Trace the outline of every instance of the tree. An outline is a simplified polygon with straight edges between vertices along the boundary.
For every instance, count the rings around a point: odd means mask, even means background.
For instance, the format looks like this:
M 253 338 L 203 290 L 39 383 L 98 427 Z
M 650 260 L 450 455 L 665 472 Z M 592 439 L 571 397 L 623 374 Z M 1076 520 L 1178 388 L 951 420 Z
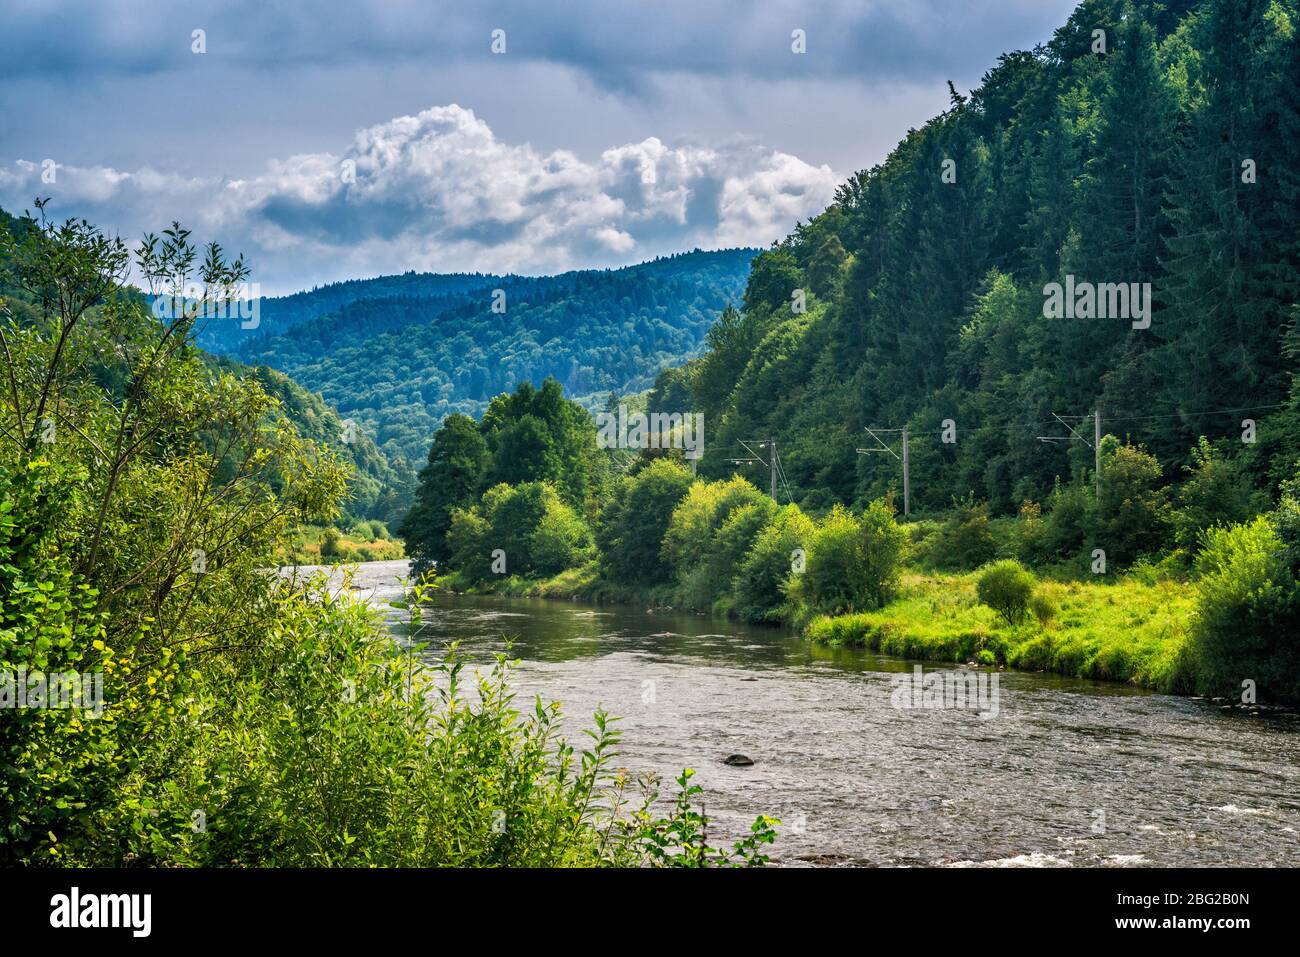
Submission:
M 662 543 L 677 505 L 687 494 L 693 482 L 690 471 L 680 463 L 669 459 L 657 459 L 632 477 L 622 479 L 615 487 L 610 501 L 605 507 L 597 527 L 597 538 L 606 574 L 613 580 L 620 583 L 661 584 L 671 579 L 673 568 L 662 555 Z
M 498 396 L 489 406 L 480 425 L 490 456 L 484 482 L 489 485 L 543 481 L 551 483 L 568 504 L 580 509 L 585 506 L 587 497 L 603 481 L 607 463 L 597 452 L 595 424 L 589 412 L 563 396 L 563 388 L 558 381 L 548 378 L 539 390 L 529 382 L 522 382 L 513 394 Z
M 792 575 L 802 574 L 808 550 L 815 532 L 815 525 L 796 505 L 790 504 L 781 508 L 758 536 L 741 563 L 735 582 L 736 610 L 743 619 L 756 622 L 775 622 L 783 619 L 787 585 Z
M 817 526 L 807 558 L 807 568 L 802 584 L 805 596 L 816 609 L 832 613 L 879 607 L 888 602 L 896 591 L 903 544 L 902 532 L 897 525 L 891 508 L 882 501 L 871 503 L 860 520 L 839 505 Z
M 1158 462 L 1140 446 L 1121 445 L 1111 436 L 1107 436 L 1102 448 L 1102 479 L 1098 501 L 1097 544 L 1106 551 L 1108 561 L 1125 564 L 1158 550 L 1164 542 L 1171 518 L 1167 489 L 1160 487 L 1162 473 Z
M 413 572 L 417 576 L 436 565 L 445 563 L 451 554 L 446 539 L 453 509 L 471 504 L 482 485 L 487 463 L 487 445 L 474 421 L 466 416 L 457 414 L 448 417 L 435 435 L 424 467 L 420 472 L 414 505 L 404 518 L 398 531 L 405 541 Z

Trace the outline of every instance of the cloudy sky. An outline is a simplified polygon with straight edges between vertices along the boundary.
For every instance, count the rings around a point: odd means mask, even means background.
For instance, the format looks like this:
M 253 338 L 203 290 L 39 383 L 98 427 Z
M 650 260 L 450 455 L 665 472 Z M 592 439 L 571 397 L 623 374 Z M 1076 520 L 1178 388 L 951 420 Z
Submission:
M 1075 0 L 744 0 L 553 0 L 549 3 L 354 1 L 187 3 L 147 0 L 0 0 L 0 207 L 20 212 L 38 195 L 51 197 L 54 216 L 82 215 L 132 240 L 175 219 L 249 258 L 264 293 L 282 293 L 338 279 L 414 270 L 542 273 L 589 266 L 616 266 L 683 249 L 767 244 L 825 206 L 844 176 L 880 161 L 901 136 L 947 106 L 947 79 L 967 91 L 1002 52 L 1033 47 L 1066 20 Z M 791 51 L 794 30 L 804 30 L 806 54 Z M 495 30 L 504 31 L 504 52 L 492 52 Z

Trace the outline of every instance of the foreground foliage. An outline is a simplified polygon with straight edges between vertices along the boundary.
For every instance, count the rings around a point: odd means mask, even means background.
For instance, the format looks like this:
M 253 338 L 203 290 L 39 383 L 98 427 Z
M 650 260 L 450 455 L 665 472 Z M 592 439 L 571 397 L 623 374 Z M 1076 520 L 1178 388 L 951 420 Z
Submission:
M 293 583 L 274 573 L 276 557 L 319 528 L 322 548 L 341 548 L 329 535 L 347 491 L 348 463 L 301 434 L 257 378 L 234 375 L 193 347 L 194 326 L 247 272 L 214 244 L 199 252 L 179 225 L 141 243 L 134 264 L 154 295 L 170 297 L 196 279 L 204 292 L 168 318 L 151 315 L 138 292 L 123 285 L 131 251 L 83 221 L 49 222 L 40 203 L 37 217 L 0 231 L 0 681 L 0 864 L 211 866 L 421 865 L 494 866 L 763 864 L 776 822 L 763 818 L 729 850 L 711 848 L 685 772 L 676 803 L 660 816 L 656 781 L 630 782 L 610 770 L 619 735 L 602 712 L 580 751 L 561 737 L 559 707 L 538 702 L 527 712 L 515 708 L 505 659 L 476 674 L 449 648 L 428 667 L 416 667 L 417 646 L 389 637 L 377 613 L 318 579 Z M 537 570 L 557 569 L 572 538 L 573 511 L 547 485 L 514 502 L 502 491 L 501 508 L 518 517 L 537 505 L 542 534 L 529 539 Z M 55 702 L 42 692 L 18 699 L 16 683 L 58 674 L 86 682 L 94 695 Z M 527 447 L 529 424 L 493 436 L 501 448 Z M 382 541 L 383 524 L 356 521 L 351 534 Z M 411 600 L 416 640 L 422 640 L 419 587 Z

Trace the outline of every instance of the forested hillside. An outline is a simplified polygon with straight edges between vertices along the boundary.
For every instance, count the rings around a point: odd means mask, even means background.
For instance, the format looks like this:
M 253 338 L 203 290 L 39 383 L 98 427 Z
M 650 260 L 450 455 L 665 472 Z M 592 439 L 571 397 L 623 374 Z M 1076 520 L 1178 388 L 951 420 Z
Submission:
M 407 297 L 447 301 L 459 296 L 489 290 L 499 284 L 501 277 L 482 274 L 431 274 L 410 272 L 399 275 L 342 281 L 280 297 L 266 297 L 261 300 L 257 324 L 245 328 L 238 322 L 209 322 L 196 329 L 195 342 L 212 352 L 231 353 L 241 350 L 256 351 L 256 342 L 289 332 L 294 327 L 334 312 L 349 304 L 366 299 Z
M 211 357 L 211 363 L 215 368 L 256 380 L 266 394 L 277 400 L 279 411 L 291 421 L 300 436 L 334 452 L 352 468 L 347 494 L 341 503 L 340 523 L 345 525 L 354 519 L 375 518 L 393 525 L 400 520 L 410 505 L 415 482 L 415 472 L 407 459 L 400 455 L 390 460 L 361 429 L 349 427 L 336 411 L 317 394 L 308 391 L 288 376 L 266 366 L 250 367 L 224 357 Z
M 661 375 L 651 405 L 703 409 L 712 432 L 702 474 L 730 475 L 740 441 L 775 437 L 792 498 L 822 509 L 834 501 L 863 503 L 901 486 L 900 461 L 889 454 L 857 454 L 875 443 L 863 428 L 910 428 L 912 510 L 940 510 L 968 496 L 1004 513 L 1049 496 L 1057 479 L 1089 481 L 1094 462 L 1092 413 L 1101 411 L 1102 431 L 1154 454 L 1163 484 L 1181 479 L 1201 436 L 1238 472 L 1271 493 L 1294 469 L 1300 450 L 1300 396 L 1296 391 L 1298 215 L 1300 211 L 1300 35 L 1295 0 L 1167 0 L 1155 3 L 1085 0 L 1045 47 L 1004 55 L 968 97 L 953 89 L 950 109 L 907 136 L 881 165 L 859 172 L 841 187 L 832 206 L 756 259 L 740 311 L 728 312 L 712 330 L 703 360 Z M 1076 318 L 1047 318 L 1049 283 L 1080 289 L 1087 284 L 1151 284 L 1150 315 L 1089 318 L 1081 299 Z M 765 485 L 766 469 L 755 464 L 751 478 Z M 1101 293 L 1091 315 L 1107 315 Z M 1076 440 L 1054 413 L 1082 434 Z M 898 433 L 882 435 L 899 451 Z
M 228 357 L 212 355 L 197 349 L 193 351 L 215 376 L 226 374 L 254 382 L 276 403 L 275 415 L 283 415 L 294 427 L 299 436 L 333 452 L 351 470 L 346 493 L 340 502 L 339 521 L 345 525 L 356 519 L 380 519 L 391 524 L 400 519 L 410 505 L 416 473 L 406 459 L 400 455 L 390 460 L 363 431 L 349 426 L 331 406 L 287 376 L 266 366 L 251 367 Z M 0 296 L 17 319 L 34 324 L 40 307 L 25 290 L 9 285 L 0 277 Z M 98 311 L 92 311 L 86 321 L 86 333 L 100 357 L 109 354 L 117 331 L 104 323 Z M 0 208 L 0 229 L 21 240 L 34 227 L 30 218 L 14 217 Z M 93 356 L 86 359 L 87 367 L 111 381 L 100 367 L 107 361 Z M 212 322 L 208 328 L 239 329 L 236 322 Z M 137 289 L 122 289 L 121 294 L 146 302 Z
M 309 302 L 329 305 L 324 295 L 356 298 L 276 336 L 251 339 L 233 353 L 238 359 L 282 370 L 310 390 L 319 392 L 346 418 L 354 419 L 389 457 L 423 461 L 440 420 L 454 412 L 479 414 L 493 397 L 527 380 L 537 383 L 554 376 L 579 398 L 609 391 L 636 391 L 649 387 L 657 370 L 697 353 L 707 329 L 727 302 L 739 301 L 755 250 L 683 253 L 619 270 L 573 272 L 551 277 L 399 277 L 333 287 L 307 294 Z M 279 315 L 284 299 L 268 302 L 270 315 Z

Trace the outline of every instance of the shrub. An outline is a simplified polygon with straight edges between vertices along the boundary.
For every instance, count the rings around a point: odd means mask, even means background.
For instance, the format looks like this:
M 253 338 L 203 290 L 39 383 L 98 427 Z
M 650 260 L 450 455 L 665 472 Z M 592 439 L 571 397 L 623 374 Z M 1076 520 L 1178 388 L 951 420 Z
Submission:
M 937 567 L 956 569 L 974 569 L 990 561 L 995 555 L 996 544 L 990 528 L 987 505 L 966 503 L 958 506 L 955 511 L 943 524 L 930 547 L 931 559 Z
M 816 610 L 830 612 L 851 611 L 857 608 L 880 607 L 892 598 L 896 590 L 903 545 L 903 534 L 894 519 L 892 510 L 881 500 L 870 505 L 860 521 L 841 506 L 836 506 L 817 527 L 807 557 L 807 570 L 801 582 L 802 594 Z
M 861 589 L 857 584 L 860 578 L 859 546 L 860 528 L 854 516 L 840 505 L 835 505 L 830 513 L 817 525 L 806 560 L 806 570 L 801 582 L 804 596 L 814 608 L 834 613 L 853 610 L 856 604 L 861 604 Z
M 547 501 L 545 513 L 530 537 L 529 544 L 530 569 L 538 575 L 552 576 L 571 568 L 577 567 L 594 558 L 595 550 L 590 530 L 574 510 L 556 497 Z
M 743 478 L 737 476 L 722 482 L 695 481 L 691 486 L 687 494 L 674 509 L 663 540 L 663 556 L 681 581 L 688 574 L 706 563 L 712 547 L 714 535 L 736 509 L 746 505 L 770 502 L 764 494 Z
M 482 581 L 491 575 L 492 552 L 500 548 L 505 554 L 507 575 L 551 576 L 589 561 L 595 555 L 590 531 L 579 515 L 561 499 L 557 491 L 546 482 L 529 482 L 514 486 L 500 484 L 488 489 L 480 504 L 469 509 L 453 509 L 448 539 L 453 565 L 470 582 Z
M 1046 559 L 1065 559 L 1077 556 L 1089 539 L 1091 533 L 1095 508 L 1094 496 L 1091 488 L 1081 484 L 1062 486 L 1058 478 L 1052 497 L 1052 504 L 1046 522 L 1046 531 L 1042 542 L 1043 554 Z
M 700 565 L 689 571 L 684 581 L 683 600 L 688 607 L 705 610 L 721 599 L 733 597 L 733 584 L 744 561 L 750 553 L 754 543 L 766 528 L 777 510 L 777 506 L 767 497 L 734 509 L 714 534 L 709 544 L 708 554 Z
M 990 607 L 1011 625 L 1017 624 L 1024 620 L 1035 585 L 1035 577 L 1016 560 L 1007 559 L 992 564 L 979 575 L 976 585 L 977 596 L 980 602 Z
M 795 569 L 796 549 L 803 549 L 804 562 L 815 531 L 815 524 L 795 504 L 789 504 L 779 510 L 759 536 L 741 564 L 735 583 L 736 612 L 740 617 L 752 622 L 774 622 L 783 619 L 786 600 L 785 586 Z
M 1036 590 L 1031 596 L 1028 603 L 1028 609 L 1035 617 L 1041 626 L 1045 627 L 1059 616 L 1059 608 L 1055 600 L 1042 590 Z
M 863 591 L 872 606 L 880 607 L 888 603 L 896 595 L 904 544 L 904 534 L 895 520 L 893 509 L 881 499 L 867 506 L 860 521 L 861 533 L 860 548 L 864 576 Z
M 1139 446 L 1115 446 L 1113 437 L 1103 444 L 1102 478 L 1098 504 L 1097 545 L 1105 549 L 1109 561 L 1127 565 L 1141 556 L 1158 552 L 1164 543 L 1171 516 L 1167 489 L 1158 487 L 1163 475 L 1156 459 Z
M 447 539 L 451 565 L 470 583 L 482 581 L 491 574 L 491 526 L 482 516 L 476 506 L 470 509 L 452 508 Z
M 1014 541 L 1016 555 L 1025 565 L 1036 565 L 1046 561 L 1049 557 L 1047 545 L 1048 525 L 1042 514 L 1041 506 L 1036 502 L 1026 500 L 1020 505 Z
M 559 501 L 554 489 L 542 482 L 524 482 L 516 485 L 502 483 L 489 488 L 484 494 L 479 508 L 490 527 L 489 552 L 498 548 L 505 552 L 509 574 L 527 574 L 533 571 L 531 548 L 533 535 L 546 516 L 549 503 Z
M 1200 544 L 1202 533 L 1213 527 L 1246 522 L 1265 507 L 1264 496 L 1252 489 L 1248 480 L 1235 461 L 1226 459 L 1212 447 L 1204 436 L 1191 451 L 1191 464 L 1185 468 L 1189 476 L 1178 489 L 1177 506 L 1171 516 L 1175 541 L 1182 549 L 1193 550 Z
M 1300 702 L 1300 609 L 1300 596 L 1283 541 L 1270 518 L 1262 516 L 1249 523 L 1210 530 L 1195 565 L 1199 576 L 1197 612 L 1192 632 L 1204 692 L 1239 697 L 1246 679 L 1255 682 L 1260 701 Z
M 623 479 L 614 488 L 611 502 L 606 507 L 597 525 L 596 536 L 606 573 L 615 582 L 630 584 L 660 584 L 672 577 L 672 566 L 662 557 L 662 543 L 675 509 L 691 488 L 693 480 L 690 471 L 679 462 L 668 459 L 657 459 L 632 477 Z

